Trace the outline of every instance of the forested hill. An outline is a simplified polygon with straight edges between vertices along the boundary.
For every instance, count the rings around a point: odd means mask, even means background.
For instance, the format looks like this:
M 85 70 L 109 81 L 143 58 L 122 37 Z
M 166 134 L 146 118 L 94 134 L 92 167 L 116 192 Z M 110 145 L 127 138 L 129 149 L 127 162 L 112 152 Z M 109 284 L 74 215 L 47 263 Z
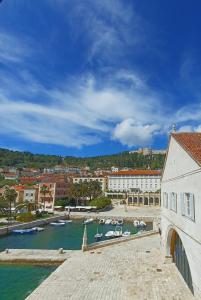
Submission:
M 152 169 L 161 169 L 164 163 L 165 155 L 157 154 L 146 156 L 136 153 L 130 154 L 127 151 L 117 154 L 83 158 L 73 157 L 69 156 L 62 158 L 61 156 L 51 155 L 46 155 L 34 154 L 27 152 L 12 151 L 10 150 L 0 148 L 0 167 L 10 166 L 19 167 L 17 168 L 27 167 L 40 168 L 51 167 L 57 165 L 64 164 L 67 166 L 75 166 L 82 167 L 89 166 L 92 170 L 98 168 L 104 169 L 108 169 L 114 166 L 121 168 L 125 167 L 132 168 L 141 168 L 145 169 L 149 167 Z

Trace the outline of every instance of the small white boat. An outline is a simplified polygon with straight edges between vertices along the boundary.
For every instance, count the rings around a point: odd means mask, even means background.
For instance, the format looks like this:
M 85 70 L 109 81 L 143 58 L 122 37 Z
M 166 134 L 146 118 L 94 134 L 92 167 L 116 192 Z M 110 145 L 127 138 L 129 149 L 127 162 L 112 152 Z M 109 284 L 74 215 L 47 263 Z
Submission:
M 94 223 L 93 222 L 93 218 L 89 218 L 85 220 L 84 219 L 83 224 L 87 225 L 86 224 Z
M 147 226 L 145 222 L 144 221 L 140 221 L 140 227 L 145 228 Z
M 60 223 L 67 223 L 65 224 L 69 223 L 72 223 L 72 220 L 61 220 L 63 219 L 57 221 Z
M 130 231 L 127 231 L 123 232 L 122 236 L 125 237 L 127 237 L 131 235 L 131 232 Z
M 51 222 L 50 225 L 55 226 L 63 226 L 67 223 L 55 222 Z
M 107 219 L 105 222 L 105 225 L 110 225 L 111 223 L 111 219 Z
M 96 240 L 100 240 L 103 236 L 103 233 L 98 233 L 97 234 L 96 233 L 94 237 Z
M 117 225 L 117 221 L 114 219 L 112 219 L 111 224 L 112 225 Z
M 123 223 L 123 219 L 118 219 L 117 221 L 117 225 L 120 226 L 122 226 L 124 222 Z
M 133 225 L 137 228 L 141 227 L 140 226 L 140 221 L 138 220 L 134 220 Z
M 108 231 L 105 235 L 105 237 L 109 238 L 113 238 L 117 235 L 115 235 L 115 231 Z
M 101 225 L 105 224 L 105 219 L 104 218 L 99 220 L 99 224 Z
M 122 227 L 118 226 L 115 228 L 115 237 L 121 237 L 122 235 Z
M 39 232 L 44 231 L 44 228 L 42 227 L 33 227 L 35 228 L 31 228 Z

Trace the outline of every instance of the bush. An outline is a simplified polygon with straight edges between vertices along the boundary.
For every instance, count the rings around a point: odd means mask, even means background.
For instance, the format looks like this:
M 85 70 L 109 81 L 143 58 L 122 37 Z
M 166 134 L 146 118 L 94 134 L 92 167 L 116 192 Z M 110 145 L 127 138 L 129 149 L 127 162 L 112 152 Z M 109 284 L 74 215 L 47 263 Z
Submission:
M 36 216 L 32 215 L 31 212 L 26 212 L 28 213 L 23 213 L 17 216 L 16 219 L 17 221 L 22 222 L 30 222 L 36 219 Z
M 90 201 L 90 205 L 92 206 L 96 206 L 97 209 L 102 209 L 110 205 L 111 205 L 111 199 L 110 199 L 106 197 L 100 197 L 102 198 L 97 198 Z

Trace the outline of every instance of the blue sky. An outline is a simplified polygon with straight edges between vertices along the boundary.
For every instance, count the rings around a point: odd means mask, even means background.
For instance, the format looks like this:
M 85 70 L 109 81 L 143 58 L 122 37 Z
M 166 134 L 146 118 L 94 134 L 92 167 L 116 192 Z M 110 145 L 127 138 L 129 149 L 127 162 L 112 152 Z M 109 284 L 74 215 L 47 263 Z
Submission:
M 165 149 L 172 124 L 176 123 L 178 131 L 201 131 L 201 20 L 200 15 L 201 5 L 200 1 L 172 0 L 167 1 L 153 0 L 37 0 L 33 1 L 21 0 L 3 0 L 0 4 L 0 147 L 42 153 L 66 155 L 86 156 L 107 154 L 146 146 Z

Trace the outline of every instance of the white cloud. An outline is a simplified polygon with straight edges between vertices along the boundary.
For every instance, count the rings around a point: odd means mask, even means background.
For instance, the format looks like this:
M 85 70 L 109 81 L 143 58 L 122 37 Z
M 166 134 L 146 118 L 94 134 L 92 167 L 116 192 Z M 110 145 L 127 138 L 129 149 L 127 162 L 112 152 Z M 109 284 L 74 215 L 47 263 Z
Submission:
M 150 144 L 152 141 L 153 136 L 160 128 L 160 126 L 156 124 L 149 124 L 145 125 L 141 124 L 137 124 L 135 120 L 130 118 L 131 119 L 127 119 L 116 125 L 115 130 L 114 128 L 113 138 L 119 140 L 123 145 L 127 145 L 130 147 L 134 145 L 137 146 L 144 146 Z

